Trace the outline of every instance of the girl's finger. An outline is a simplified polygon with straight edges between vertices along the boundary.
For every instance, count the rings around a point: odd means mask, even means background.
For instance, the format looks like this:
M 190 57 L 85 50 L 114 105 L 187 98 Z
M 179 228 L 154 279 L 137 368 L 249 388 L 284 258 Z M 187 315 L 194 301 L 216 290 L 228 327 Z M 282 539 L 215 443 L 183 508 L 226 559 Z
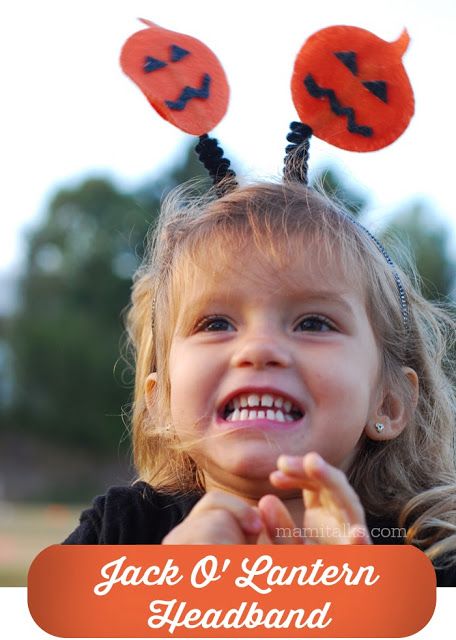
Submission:
M 295 476 L 291 476 L 281 471 L 273 471 L 269 477 L 271 484 L 276 488 L 285 490 L 290 489 L 302 489 L 307 488 L 311 490 L 318 490 L 320 484 L 309 478 L 298 478 Z
M 352 525 L 357 524 L 365 524 L 364 511 L 358 496 L 345 475 L 341 470 L 327 463 L 315 452 L 304 457 L 303 465 L 305 471 L 313 480 L 319 484 L 320 490 L 328 493 L 331 500 L 343 513 L 348 524 Z M 316 496 L 308 496 L 311 502 Z M 305 495 L 306 505 L 307 500 Z
M 201 513 L 213 510 L 222 510 L 226 511 L 232 515 L 238 523 L 243 532 L 248 535 L 254 536 L 258 535 L 263 528 L 263 523 L 261 518 L 257 511 L 251 506 L 236 496 L 220 491 L 210 491 L 201 498 L 193 508 L 188 517 L 189 519 L 195 516 L 199 516 Z
M 277 469 L 270 474 L 270 480 L 272 484 L 278 488 L 286 489 L 297 488 L 304 488 L 315 489 L 320 485 L 305 471 L 304 464 L 304 458 L 301 456 L 286 456 L 282 455 L 278 458 L 277 465 Z
M 280 456 L 277 463 L 279 470 L 272 473 L 270 478 L 274 485 L 284 489 L 299 488 L 303 489 L 306 508 L 311 508 L 320 504 L 323 492 L 335 505 L 340 510 L 348 524 L 365 526 L 364 512 L 358 496 L 349 483 L 344 473 L 340 470 L 327 463 L 316 453 L 312 452 L 303 457 L 293 456 Z
M 283 503 L 277 496 L 271 495 L 267 495 L 262 497 L 258 503 L 258 508 L 267 532 L 273 544 L 289 545 L 302 544 L 303 542 L 301 535 L 294 535 L 298 530 L 288 510 Z

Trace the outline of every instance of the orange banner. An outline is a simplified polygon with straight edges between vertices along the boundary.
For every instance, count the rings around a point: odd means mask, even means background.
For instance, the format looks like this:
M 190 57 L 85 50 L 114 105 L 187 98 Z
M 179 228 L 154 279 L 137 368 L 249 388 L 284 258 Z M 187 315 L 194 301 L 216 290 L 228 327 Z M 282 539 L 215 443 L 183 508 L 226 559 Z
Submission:
M 29 570 L 28 601 L 31 614 L 37 624 L 48 633 L 63 637 L 253 637 L 396 637 L 414 634 L 426 625 L 434 611 L 436 594 L 434 569 L 424 554 L 411 546 L 321 546 L 317 545 L 209 546 L 205 545 L 185 546 L 56 546 L 46 549 L 37 556 Z

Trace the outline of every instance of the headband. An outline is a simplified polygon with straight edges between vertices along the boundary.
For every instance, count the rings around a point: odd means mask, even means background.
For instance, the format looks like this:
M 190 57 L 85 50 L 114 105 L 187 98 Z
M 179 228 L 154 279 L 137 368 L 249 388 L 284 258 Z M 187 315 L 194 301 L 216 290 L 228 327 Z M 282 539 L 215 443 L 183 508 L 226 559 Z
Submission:
M 284 180 L 308 184 L 308 165 L 310 140 L 313 135 L 337 147 L 351 151 L 366 152 L 384 148 L 396 140 L 406 129 L 414 112 L 414 95 L 401 59 L 411 41 L 405 29 L 395 42 L 384 41 L 367 30 L 350 26 L 331 26 L 318 31 L 307 39 L 296 57 L 291 82 L 292 98 L 300 120 L 291 123 L 284 163 Z M 215 54 L 202 42 L 190 36 L 164 29 L 147 20 L 140 19 L 148 27 L 132 35 L 123 46 L 120 59 L 122 69 L 139 87 L 151 105 L 164 119 L 185 132 L 200 137 L 195 150 L 212 179 L 218 194 L 222 196 L 237 187 L 236 175 L 217 140 L 207 135 L 224 117 L 228 106 L 229 88 L 225 73 Z M 404 329 L 409 332 L 409 311 L 406 293 L 393 261 L 379 240 L 353 217 L 346 214 L 349 219 L 369 236 L 391 268 L 397 286 Z

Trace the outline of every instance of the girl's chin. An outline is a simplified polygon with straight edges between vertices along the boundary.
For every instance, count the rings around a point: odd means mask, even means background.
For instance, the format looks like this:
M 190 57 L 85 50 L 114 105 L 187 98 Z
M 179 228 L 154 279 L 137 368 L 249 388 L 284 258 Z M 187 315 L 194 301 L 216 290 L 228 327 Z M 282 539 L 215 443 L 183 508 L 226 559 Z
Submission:
M 282 500 L 287 500 L 297 498 L 302 498 L 302 491 L 298 489 L 281 490 L 271 484 L 268 477 L 264 478 L 256 478 L 245 476 L 241 476 L 234 474 L 225 474 L 223 477 L 218 475 L 207 477 L 206 482 L 206 491 L 215 490 L 224 491 L 238 496 L 249 501 L 257 502 L 266 495 L 275 495 Z
M 266 456 L 264 452 L 243 452 L 238 457 L 233 450 L 229 455 L 225 455 L 223 462 L 223 467 L 217 456 L 212 456 L 210 461 L 206 460 L 206 465 L 200 465 L 207 469 L 208 475 L 217 480 L 217 484 L 235 485 L 237 486 L 248 487 L 248 494 L 255 493 L 260 497 L 266 493 L 271 493 L 276 491 L 270 481 L 270 474 L 278 468 L 276 464 L 278 455 L 272 455 Z

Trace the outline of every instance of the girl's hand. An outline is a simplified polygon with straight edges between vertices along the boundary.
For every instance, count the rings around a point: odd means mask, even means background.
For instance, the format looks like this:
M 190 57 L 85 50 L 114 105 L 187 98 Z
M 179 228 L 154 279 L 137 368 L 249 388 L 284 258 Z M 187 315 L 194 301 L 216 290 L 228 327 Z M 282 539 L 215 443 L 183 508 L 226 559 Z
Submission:
M 277 528 L 290 528 L 296 532 L 296 526 L 284 504 L 275 496 L 269 495 L 262 498 L 259 503 L 259 508 L 268 533 L 274 542 L 278 544 L 308 543 L 331 544 L 370 544 L 371 542 L 365 520 L 364 511 L 358 496 L 349 483 L 343 472 L 327 463 L 317 453 L 310 453 L 303 456 L 280 456 L 277 464 L 278 470 L 271 473 L 270 480 L 275 487 L 282 489 L 302 488 L 304 501 L 303 534 L 304 538 L 292 535 L 292 540 L 282 540 L 277 535 Z
M 263 528 L 263 524 L 257 510 L 236 496 L 220 491 L 210 491 L 202 497 L 183 521 L 166 535 L 161 544 L 255 544 L 259 535 Z

